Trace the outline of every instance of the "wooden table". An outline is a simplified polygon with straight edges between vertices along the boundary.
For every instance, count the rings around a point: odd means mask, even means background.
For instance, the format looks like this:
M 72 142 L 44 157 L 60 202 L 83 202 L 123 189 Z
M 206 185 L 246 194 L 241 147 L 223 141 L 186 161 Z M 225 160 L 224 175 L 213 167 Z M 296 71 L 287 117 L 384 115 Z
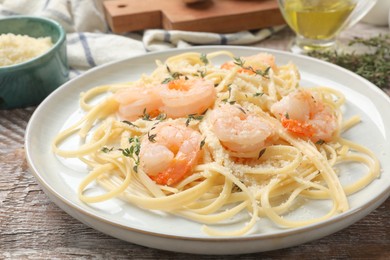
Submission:
M 289 258 L 300 259 L 390 259 L 390 198 L 377 209 L 360 221 L 341 231 L 316 241 L 289 248 L 267 252 L 237 256 L 195 256 L 152 249 L 129 243 L 113 238 L 92 229 L 73 218 L 64 212 L 48 199 L 36 182 L 33 176 L 29 173 L 24 154 L 24 136 L 26 125 L 35 108 L 0 110 L 0 259 L 150 259 L 186 259 L 190 258 L 205 259 L 285 259 Z M 286 50 L 293 35 L 290 30 L 286 29 L 271 38 L 255 45 L 256 46 Z M 365 25 L 360 25 L 342 34 L 344 40 L 355 36 L 368 36 L 383 32 L 389 32 L 388 28 L 376 28 Z

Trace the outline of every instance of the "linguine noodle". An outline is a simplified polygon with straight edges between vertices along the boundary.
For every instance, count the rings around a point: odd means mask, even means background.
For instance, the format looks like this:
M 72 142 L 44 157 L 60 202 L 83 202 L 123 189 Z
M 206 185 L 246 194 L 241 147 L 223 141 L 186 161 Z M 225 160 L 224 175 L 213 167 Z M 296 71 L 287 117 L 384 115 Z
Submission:
M 360 122 L 359 115 L 344 121 L 341 109 L 346 99 L 339 91 L 324 87 L 309 88 L 334 114 L 339 126 L 329 141 L 312 141 L 289 131 L 281 124 L 280 117 L 271 113 L 271 106 L 290 93 L 302 88 L 299 84 L 300 77 L 298 69 L 291 63 L 257 71 L 252 67 L 245 67 L 245 58 L 237 59 L 232 52 L 220 51 L 207 54 L 193 53 L 185 53 L 171 57 L 164 62 L 158 61 L 156 69 L 149 75 L 142 75 L 137 82 L 99 86 L 81 94 L 80 106 L 85 112 L 85 116 L 78 122 L 59 133 L 53 141 L 53 152 L 63 158 L 78 158 L 89 167 L 89 172 L 79 186 L 79 199 L 86 203 L 95 203 L 117 197 L 138 207 L 149 210 L 159 210 L 204 224 L 203 231 L 210 236 L 239 236 L 252 232 L 259 218 L 268 218 L 280 227 L 298 227 L 325 220 L 349 209 L 347 196 L 362 189 L 380 175 L 379 161 L 370 150 L 354 142 L 345 139 L 340 135 Z M 114 94 L 123 89 L 131 89 L 141 85 L 146 87 L 159 85 L 168 78 L 173 77 L 174 73 L 183 77 L 202 78 L 214 82 L 216 97 L 214 103 L 201 114 L 174 118 L 170 118 L 162 113 L 153 115 L 145 113 L 131 122 L 118 116 L 119 103 L 113 98 Z M 152 129 L 165 122 L 175 124 L 179 122 L 200 133 L 202 137 L 201 154 L 190 174 L 185 175 L 183 179 L 172 185 L 158 184 L 140 165 L 139 150 L 145 137 L 151 138 Z M 267 143 L 257 156 L 248 158 L 228 149 L 215 133 L 210 118 L 213 109 L 221 104 L 229 104 L 242 107 L 245 113 L 253 114 L 269 125 L 277 136 L 271 143 Z M 309 200 L 328 200 L 332 202 L 332 206 L 327 213 L 320 217 L 301 220 L 291 220 L 285 216 L 298 207 L 303 198 Z M 354 182 L 344 186 L 340 183 L 338 165 L 352 163 L 360 164 L 365 172 L 364 176 Z M 239 214 L 244 214 L 248 220 L 239 229 L 226 231 L 212 225 L 227 222 Z M 64 150 L 60 144 L 73 135 L 79 135 L 85 142 L 72 150 Z M 108 192 L 95 196 L 87 196 L 84 191 L 95 181 Z M 218 56 L 226 56 L 235 65 L 227 69 L 212 64 L 212 59 Z M 103 94 L 105 99 L 95 105 L 91 105 L 90 100 Z

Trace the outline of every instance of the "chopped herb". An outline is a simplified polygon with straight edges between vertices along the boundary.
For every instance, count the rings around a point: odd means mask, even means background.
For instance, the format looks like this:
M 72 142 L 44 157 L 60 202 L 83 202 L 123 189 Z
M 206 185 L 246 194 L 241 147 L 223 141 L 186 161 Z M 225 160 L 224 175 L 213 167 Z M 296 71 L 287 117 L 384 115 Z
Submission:
M 290 119 L 290 117 L 287 111 L 284 116 L 286 119 Z
M 209 62 L 209 61 L 206 54 L 202 53 L 201 55 L 200 53 L 200 59 L 206 66 Z
M 189 126 L 190 121 L 193 120 L 199 120 L 199 121 L 203 119 L 204 115 L 190 114 L 189 114 L 185 123 L 186 126 Z
M 138 126 L 134 124 L 129 121 L 125 120 L 121 121 L 121 122 L 129 125 L 134 127 L 138 127 Z
M 101 150 L 102 152 L 107 153 L 112 151 L 113 149 L 113 147 L 110 148 L 106 147 L 102 147 Z
M 243 112 L 245 115 L 246 113 L 246 112 L 242 107 L 238 106 L 236 107 Z
M 237 102 L 235 101 L 230 101 L 228 103 L 231 105 L 233 105 Z
M 174 72 L 172 73 L 170 68 L 166 65 L 167 70 L 170 75 L 171 76 L 166 78 L 160 83 L 163 84 L 167 84 L 172 81 L 179 78 L 181 76 L 185 76 L 182 73 L 178 72 Z M 188 79 L 187 76 L 186 79 Z
M 202 149 L 205 144 L 205 139 L 207 138 L 204 138 L 200 143 L 200 149 Z
M 204 78 L 206 75 L 206 71 L 198 70 L 196 71 L 200 74 L 198 76 L 202 78 Z
M 183 74 L 178 72 L 175 72 L 171 74 L 171 75 L 173 79 L 177 79 L 181 76 L 183 76 Z M 187 79 L 188 79 L 188 77 L 184 77 Z
M 167 117 L 168 116 L 164 113 L 160 113 L 156 118 L 156 120 L 162 121 L 166 119 Z
M 325 143 L 325 141 L 321 139 L 319 139 L 316 143 L 317 145 L 321 145 Z
M 173 80 L 173 78 L 171 77 L 167 77 L 169 78 L 165 78 L 161 83 L 162 84 L 168 84 L 169 82 Z
M 149 115 L 146 111 L 146 108 L 144 108 L 143 112 L 142 119 L 147 121 L 151 121 L 151 118 L 150 113 Z
M 258 158 L 257 159 L 261 158 L 264 153 L 265 153 L 266 149 L 267 148 L 263 148 L 259 153 Z
M 155 137 L 158 135 L 154 134 L 150 135 L 150 132 L 147 133 L 148 139 L 149 141 L 153 143 L 155 143 L 156 142 Z
M 265 94 L 261 92 L 257 92 L 253 94 L 254 97 L 261 96 Z

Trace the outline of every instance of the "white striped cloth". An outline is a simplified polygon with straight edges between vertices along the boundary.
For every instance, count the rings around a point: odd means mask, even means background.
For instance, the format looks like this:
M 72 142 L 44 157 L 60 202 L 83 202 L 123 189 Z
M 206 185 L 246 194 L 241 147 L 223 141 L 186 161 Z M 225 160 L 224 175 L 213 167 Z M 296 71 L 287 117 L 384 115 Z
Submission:
M 228 34 L 224 34 L 201 32 L 171 31 L 156 29 L 143 31 L 145 32 L 129 33 L 120 35 L 111 33 L 104 17 L 102 5 L 103 0 L 0 0 L 0 19 L 5 17 L 17 15 L 34 15 L 49 18 L 55 20 L 63 26 L 67 33 L 67 43 L 68 59 L 71 70 L 70 77 L 74 77 L 93 67 L 110 62 L 142 54 L 151 51 L 165 50 L 165 49 L 186 47 L 194 45 L 236 45 L 256 43 L 268 37 L 283 27 L 279 27 L 250 31 L 245 31 Z

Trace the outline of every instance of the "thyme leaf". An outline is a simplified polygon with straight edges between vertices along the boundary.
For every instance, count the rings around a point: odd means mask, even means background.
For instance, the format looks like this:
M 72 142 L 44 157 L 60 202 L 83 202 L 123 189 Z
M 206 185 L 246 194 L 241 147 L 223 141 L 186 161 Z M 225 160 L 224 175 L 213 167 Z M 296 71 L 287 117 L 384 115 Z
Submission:
M 156 118 L 156 120 L 162 121 L 166 119 L 167 117 L 168 116 L 164 113 L 160 113 Z
M 150 132 L 147 133 L 148 139 L 149 141 L 153 143 L 155 143 L 156 142 L 155 137 L 158 135 L 154 134 L 150 135 Z
M 138 126 L 129 121 L 125 120 L 121 121 L 121 122 L 129 125 L 134 127 L 138 127 Z
M 102 152 L 107 153 L 112 151 L 113 149 L 113 147 L 110 148 L 106 147 L 102 147 L 101 150 Z
M 201 121 L 203 119 L 204 115 L 190 114 L 189 114 L 185 123 L 186 126 L 189 126 L 191 120 L 196 120 Z
M 238 57 L 233 57 L 234 61 L 233 63 L 238 66 L 243 67 L 245 62 L 242 58 Z
M 200 143 L 200 149 L 202 149 L 205 144 L 205 139 L 207 138 L 204 138 Z
M 254 97 L 261 96 L 265 94 L 262 92 L 257 92 L 253 94 Z
M 147 121 L 151 121 L 151 117 L 149 113 L 146 112 L 146 108 L 144 108 L 143 112 L 142 119 Z
M 267 67 L 264 71 L 260 70 L 256 70 L 254 71 L 256 75 L 257 75 L 261 76 L 265 78 L 269 78 L 269 71 L 271 67 Z
M 265 153 L 266 149 L 267 148 L 263 148 L 259 153 L 258 158 L 257 159 L 261 158 L 264 153 Z
M 246 113 L 246 112 L 242 107 L 238 106 L 237 107 L 240 111 L 241 109 L 241 113 L 242 111 L 245 115 Z
M 204 78 L 206 75 L 206 70 L 202 71 L 203 70 L 197 70 L 198 74 L 199 72 L 198 76 L 202 78 Z
M 209 62 L 209 61 L 207 57 L 207 54 L 202 53 L 201 55 L 200 53 L 200 59 L 206 66 Z

